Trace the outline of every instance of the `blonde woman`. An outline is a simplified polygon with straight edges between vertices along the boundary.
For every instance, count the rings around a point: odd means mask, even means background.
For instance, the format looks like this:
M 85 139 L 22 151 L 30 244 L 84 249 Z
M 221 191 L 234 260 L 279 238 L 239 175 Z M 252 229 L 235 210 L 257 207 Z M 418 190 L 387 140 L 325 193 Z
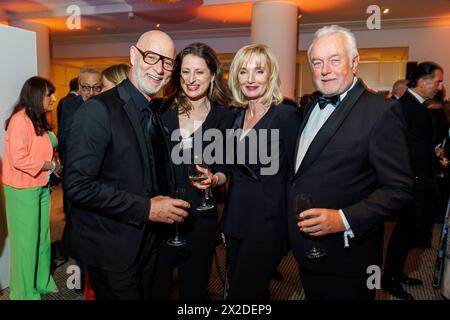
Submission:
M 287 244 L 287 185 L 290 175 L 293 171 L 293 158 L 296 135 L 300 122 L 298 109 L 290 105 L 282 104 L 283 97 L 280 88 L 279 69 L 277 61 L 270 49 L 264 45 L 255 44 L 241 48 L 237 53 L 231 65 L 228 83 L 238 110 L 233 128 L 238 129 L 238 149 L 245 149 L 245 157 L 240 157 L 240 163 L 234 165 L 231 170 L 231 183 L 230 192 L 221 225 L 225 238 L 230 268 L 230 285 L 227 299 L 259 299 L 268 298 L 268 286 L 272 272 L 276 269 L 285 252 Z M 275 149 L 279 150 L 271 155 L 271 163 L 267 164 L 259 155 Z
M 106 91 L 114 87 L 120 83 L 128 77 L 130 69 L 130 66 L 126 64 L 117 64 L 109 67 L 102 71 L 102 92 Z

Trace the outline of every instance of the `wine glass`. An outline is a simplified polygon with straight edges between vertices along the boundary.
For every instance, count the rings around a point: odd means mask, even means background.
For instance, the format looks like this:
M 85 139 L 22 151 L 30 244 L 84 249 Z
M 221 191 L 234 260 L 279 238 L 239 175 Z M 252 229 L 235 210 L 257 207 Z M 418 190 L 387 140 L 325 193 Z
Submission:
M 209 203 L 209 197 L 207 193 L 209 191 L 201 187 L 201 181 L 207 180 L 207 176 L 203 173 L 197 170 L 196 165 L 199 165 L 200 167 L 208 169 L 208 165 L 203 162 L 196 156 L 194 156 L 194 162 L 188 165 L 188 171 L 189 179 L 192 183 L 192 185 L 200 190 L 202 194 L 202 201 L 201 205 L 196 208 L 197 211 L 203 212 L 203 216 L 207 216 L 212 215 L 205 212 L 210 210 L 214 208 L 214 205 Z
M 301 221 L 305 219 L 299 215 L 304 211 L 313 208 L 312 201 L 312 196 L 307 193 L 299 193 L 294 196 L 294 211 L 293 213 L 297 221 Z M 326 254 L 326 250 L 316 247 L 313 240 L 308 236 L 308 242 L 311 247 L 305 254 L 306 258 L 314 262 L 318 261 Z
M 167 240 L 167 244 L 171 246 L 181 246 L 186 245 L 187 241 L 179 236 L 179 223 L 175 222 L 175 237 Z M 173 198 L 185 200 L 186 194 L 186 189 L 182 187 L 177 187 L 173 194 Z

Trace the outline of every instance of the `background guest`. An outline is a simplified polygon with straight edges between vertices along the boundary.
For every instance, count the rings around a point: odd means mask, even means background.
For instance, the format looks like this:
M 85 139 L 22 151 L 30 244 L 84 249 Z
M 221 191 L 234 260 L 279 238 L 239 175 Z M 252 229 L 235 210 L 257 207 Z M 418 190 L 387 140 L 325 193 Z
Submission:
M 400 103 L 393 107 L 400 111 L 405 121 L 407 132 L 407 141 L 410 152 L 409 160 L 412 166 L 414 177 L 414 185 L 413 200 L 399 210 L 397 221 L 392 232 L 387 248 L 382 285 L 383 289 L 400 299 L 413 300 L 413 296 L 404 289 L 403 285 L 422 285 L 422 280 L 409 277 L 404 270 L 407 258 L 411 249 L 417 247 L 428 249 L 431 245 L 433 214 L 433 203 L 436 199 L 436 190 L 434 173 L 435 149 L 433 145 L 433 136 L 432 121 L 429 112 L 424 104 L 425 100 L 433 98 L 437 91 L 442 88 L 443 70 L 440 66 L 432 62 L 424 62 L 417 65 L 412 74 L 407 92 L 399 99 Z
M 4 156 L 2 168 L 11 255 L 10 266 L 10 300 L 22 299 L 31 300 L 41 300 L 41 294 L 53 292 L 57 287 L 50 273 L 50 263 L 51 258 L 49 220 L 50 210 L 50 200 L 49 179 L 52 172 L 59 174 L 61 170 L 60 164 L 53 160 L 54 150 L 57 145 L 57 140 L 46 120 L 45 113 L 52 110 L 52 106 L 55 101 L 54 95 L 55 87 L 50 81 L 39 77 L 32 77 L 25 82 L 22 88 L 18 102 L 15 106 L 11 115 L 5 122 L 6 132 L 4 150 Z
M 398 100 L 400 99 L 407 90 L 408 88 L 408 80 L 402 79 L 398 80 L 393 84 L 391 99 Z
M 102 92 L 103 92 L 112 88 L 119 84 L 129 76 L 130 66 L 126 64 L 117 64 L 109 67 L 102 71 L 102 87 L 103 85 Z
M 434 99 L 425 101 L 425 103 L 430 114 L 432 123 L 432 144 L 435 150 L 434 167 L 434 172 L 435 182 L 437 189 L 436 199 L 433 203 L 433 223 L 443 223 L 448 203 L 449 195 L 449 184 L 448 165 L 450 152 L 449 137 L 449 126 L 442 102 Z
M 57 117 L 58 127 L 61 120 L 61 113 L 62 107 L 63 102 L 67 100 L 75 97 L 79 95 L 79 90 L 78 77 L 74 77 L 76 78 L 71 79 L 69 83 L 69 91 L 66 96 L 63 97 L 59 100 L 57 108 Z
M 90 67 L 84 67 L 80 72 L 78 77 L 79 91 L 79 95 L 70 99 L 63 101 L 59 108 L 61 113 L 60 120 L 58 123 L 58 137 L 59 145 L 58 149 L 62 164 L 64 165 L 66 141 L 68 137 L 73 119 L 76 112 L 83 102 L 102 91 L 102 77 L 99 71 Z M 67 213 L 65 207 L 65 213 Z

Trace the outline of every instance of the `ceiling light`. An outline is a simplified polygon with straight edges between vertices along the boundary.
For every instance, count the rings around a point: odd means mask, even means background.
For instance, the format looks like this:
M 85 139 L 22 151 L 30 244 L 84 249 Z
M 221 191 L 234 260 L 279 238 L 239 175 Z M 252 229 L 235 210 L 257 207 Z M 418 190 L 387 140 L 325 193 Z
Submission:
M 385 14 L 389 13 L 390 9 L 389 8 L 385 8 L 384 10 L 383 8 L 383 14 Z
M 160 23 L 157 23 L 156 26 L 156 28 L 160 28 Z
M 301 13 L 298 15 L 298 19 L 301 19 L 302 18 L 302 14 Z

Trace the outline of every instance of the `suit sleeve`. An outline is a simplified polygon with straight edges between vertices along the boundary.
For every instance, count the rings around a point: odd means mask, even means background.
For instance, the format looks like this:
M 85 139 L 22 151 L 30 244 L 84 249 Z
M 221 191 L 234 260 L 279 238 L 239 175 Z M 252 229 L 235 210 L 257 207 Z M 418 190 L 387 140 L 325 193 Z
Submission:
M 413 181 L 413 176 L 410 161 L 407 139 L 406 127 L 398 108 L 394 107 L 390 107 L 380 118 L 372 131 L 369 144 L 369 160 L 379 183 L 379 187 L 366 198 L 359 202 L 349 207 L 342 209 L 356 238 L 360 237 L 369 232 L 383 221 L 384 217 L 391 215 L 412 199 Z
M 113 185 L 105 183 L 101 181 L 102 164 L 106 153 L 111 143 L 111 127 L 107 108 L 99 100 L 91 99 L 82 105 L 75 115 L 72 127 L 73 134 L 70 135 L 66 145 L 66 163 L 64 177 L 64 187 L 68 198 L 73 204 L 91 212 L 136 225 L 140 225 L 148 220 L 150 206 L 149 199 L 118 189 Z
M 65 150 L 66 140 L 68 136 L 70 129 L 69 123 L 72 123 L 73 114 L 71 109 L 70 100 L 65 100 L 60 105 L 59 109 L 61 109 L 60 114 L 60 121 L 58 125 L 58 136 L 57 136 L 59 144 L 58 145 L 58 151 L 63 161 L 65 157 Z

